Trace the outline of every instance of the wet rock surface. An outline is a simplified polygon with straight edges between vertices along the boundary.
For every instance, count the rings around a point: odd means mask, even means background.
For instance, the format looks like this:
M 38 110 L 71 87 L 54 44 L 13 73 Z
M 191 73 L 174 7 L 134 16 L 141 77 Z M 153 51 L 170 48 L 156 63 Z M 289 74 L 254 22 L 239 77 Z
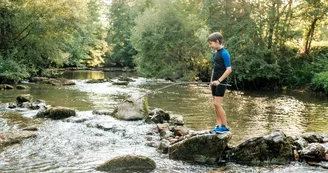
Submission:
M 125 155 L 127 156 L 122 156 L 116 157 L 97 167 L 96 170 L 101 171 L 116 173 L 117 172 L 143 172 L 145 173 L 153 171 L 156 167 L 156 163 L 151 159 L 147 157 L 138 155 Z
M 76 111 L 74 109 L 63 107 L 53 107 L 46 110 L 43 110 L 37 113 L 36 117 L 39 118 L 50 118 L 54 120 L 62 119 L 74 116 L 76 116 Z

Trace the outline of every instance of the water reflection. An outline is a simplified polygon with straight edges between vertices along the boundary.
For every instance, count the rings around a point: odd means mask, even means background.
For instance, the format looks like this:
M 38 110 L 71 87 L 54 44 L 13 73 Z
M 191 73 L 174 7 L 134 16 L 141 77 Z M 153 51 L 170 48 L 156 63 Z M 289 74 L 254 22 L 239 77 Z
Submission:
M 116 71 L 112 72 L 94 71 L 67 71 L 63 73 L 61 77 L 63 77 L 67 79 L 77 79 L 81 80 L 92 79 L 106 79 L 115 77 L 120 76 L 134 76 L 137 74 L 134 72 L 126 72 Z

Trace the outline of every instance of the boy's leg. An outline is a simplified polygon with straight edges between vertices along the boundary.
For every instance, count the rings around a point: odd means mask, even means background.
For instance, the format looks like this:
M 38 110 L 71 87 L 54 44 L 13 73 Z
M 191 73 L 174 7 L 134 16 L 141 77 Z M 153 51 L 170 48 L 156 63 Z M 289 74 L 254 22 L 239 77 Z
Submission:
M 222 124 L 221 118 L 219 112 L 219 110 L 215 104 L 215 98 L 217 97 L 213 96 L 212 102 L 214 106 L 215 110 L 214 108 L 216 116 L 216 124 L 219 126 L 223 125 Z
M 223 97 L 219 97 L 215 96 L 214 103 L 215 108 L 217 112 L 217 119 L 219 119 L 218 123 L 219 122 L 222 124 L 220 125 L 224 125 L 227 126 L 226 115 L 225 111 L 224 110 L 221 105 L 223 101 Z

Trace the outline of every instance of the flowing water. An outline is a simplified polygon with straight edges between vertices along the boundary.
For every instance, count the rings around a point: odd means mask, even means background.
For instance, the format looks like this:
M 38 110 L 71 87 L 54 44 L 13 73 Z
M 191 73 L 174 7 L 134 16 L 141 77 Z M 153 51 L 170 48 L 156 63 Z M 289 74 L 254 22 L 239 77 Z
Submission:
M 150 136 L 154 142 L 160 139 L 157 135 L 145 135 L 150 131 L 156 129 L 156 125 L 146 124 L 141 121 L 129 122 L 117 120 L 109 116 L 93 115 L 91 110 L 111 110 L 122 101 L 125 95 L 135 92 L 146 93 L 169 84 L 163 80 L 153 80 L 137 77 L 132 77 L 136 80 L 127 86 L 114 86 L 109 83 L 87 84 L 86 79 L 110 78 L 122 75 L 127 76 L 137 76 L 132 73 L 120 73 L 92 71 L 65 72 L 63 77 L 74 80 L 77 85 L 57 87 L 46 85 L 27 84 L 32 88 L 28 90 L 18 90 L 0 91 L 0 103 L 14 102 L 17 94 L 31 94 L 36 99 L 42 99 L 52 106 L 62 106 L 74 108 L 78 110 L 76 119 L 84 119 L 83 123 L 75 123 L 71 121 L 53 120 L 45 120 L 41 122 L 31 118 L 35 115 L 36 111 L 19 110 L 30 124 L 37 123 L 41 124 L 40 128 L 35 139 L 28 139 L 19 144 L 7 148 L 0 153 L 0 172 L 97 172 L 94 168 L 100 164 L 116 156 L 128 154 L 138 154 L 150 157 L 156 162 L 157 166 L 155 172 L 206 172 L 212 170 L 219 170 L 223 172 L 326 172 L 323 168 L 310 167 L 300 163 L 294 163 L 282 166 L 269 165 L 260 167 L 239 165 L 231 163 L 221 167 L 192 164 L 168 159 L 168 155 L 159 154 L 154 147 L 148 145 L 152 142 L 147 140 Z M 223 106 L 226 112 L 229 126 L 234 134 L 230 144 L 234 145 L 250 137 L 265 135 L 275 129 L 280 129 L 290 136 L 295 136 L 304 132 L 313 131 L 321 133 L 328 133 L 328 98 L 323 96 L 317 96 L 306 93 L 274 92 L 233 92 L 227 91 Z M 148 96 L 149 107 L 158 107 L 175 114 L 183 115 L 186 127 L 195 130 L 212 129 L 215 124 L 214 108 L 211 102 L 211 93 L 205 85 L 175 85 Z M 19 128 L 14 122 L 23 120 L 17 118 L 0 118 L 0 132 L 10 131 Z M 95 128 L 97 124 L 112 130 L 104 130 Z

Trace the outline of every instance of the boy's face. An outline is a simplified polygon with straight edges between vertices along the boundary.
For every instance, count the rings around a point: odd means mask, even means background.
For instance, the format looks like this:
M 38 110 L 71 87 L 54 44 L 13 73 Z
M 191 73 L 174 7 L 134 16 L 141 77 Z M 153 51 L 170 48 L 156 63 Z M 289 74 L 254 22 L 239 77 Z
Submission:
M 209 42 L 209 47 L 210 47 L 214 50 L 218 49 L 219 47 L 219 41 L 217 40 L 215 41 L 209 41 L 208 44 Z

